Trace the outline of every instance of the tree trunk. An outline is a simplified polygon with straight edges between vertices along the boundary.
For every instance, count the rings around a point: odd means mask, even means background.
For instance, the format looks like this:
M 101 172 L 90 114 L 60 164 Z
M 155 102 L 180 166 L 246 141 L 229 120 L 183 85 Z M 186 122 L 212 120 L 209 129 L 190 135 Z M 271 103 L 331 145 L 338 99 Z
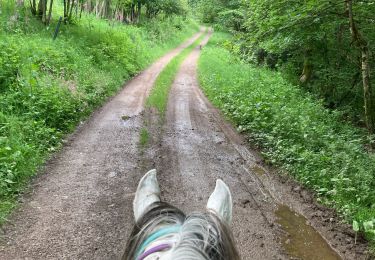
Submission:
M 364 98 L 365 114 L 367 127 L 370 133 L 373 134 L 375 129 L 375 105 L 370 78 L 370 71 L 369 60 L 370 58 L 368 46 L 363 46 L 361 49 L 361 56 L 362 72 L 362 76 L 364 92 Z
M 99 14 L 98 16 L 99 12 L 99 4 L 100 4 L 99 0 L 96 0 L 95 7 L 95 13 L 96 17 L 99 17 Z
M 304 62 L 302 74 L 300 78 L 300 82 L 304 84 L 305 83 L 306 83 L 310 80 L 312 75 L 313 69 L 310 59 L 312 50 L 310 49 L 306 49 L 305 51 L 304 58 Z
M 53 0 L 50 0 L 49 12 L 47 20 L 47 25 L 49 25 L 51 20 L 52 10 L 53 4 Z
M 66 0 L 67 2 L 66 12 L 65 16 L 67 19 L 69 14 L 70 8 L 71 1 L 70 3 L 70 1 L 72 0 Z
M 77 0 L 77 2 L 75 6 L 75 16 L 78 17 L 78 11 L 79 5 L 79 1 Z
M 42 21 L 45 25 L 47 23 L 47 19 L 46 15 L 47 9 L 47 1 L 49 0 L 40 0 L 43 2 L 42 5 L 42 10 L 43 8 L 42 13 Z
M 127 14 L 125 10 L 126 9 L 122 10 L 122 22 L 125 22 L 127 17 Z
M 43 23 L 46 23 L 46 18 L 47 4 L 48 0 L 39 0 L 38 5 L 36 10 L 35 1 L 36 0 L 34 0 L 32 4 L 31 5 L 31 10 L 34 15 L 38 16 L 38 18 L 42 20 Z
M 36 15 L 36 11 L 37 13 L 36 8 L 36 1 L 34 0 L 32 1 L 30 0 L 30 7 L 32 15 Z
M 131 6 L 131 22 L 134 23 L 135 17 L 135 4 L 132 3 Z
M 37 12 L 37 16 L 41 18 L 43 14 L 43 4 L 44 0 L 39 0 L 38 5 Z
M 81 6 L 80 11 L 79 18 L 81 18 L 84 7 L 84 6 L 82 3 Z
M 111 3 L 110 0 L 105 0 L 104 3 L 105 1 L 104 16 L 105 18 L 110 19 L 112 15 L 110 11 L 110 7 Z
M 369 62 L 370 56 L 369 51 L 368 44 L 364 37 L 359 31 L 354 20 L 352 4 L 352 0 L 345 0 L 347 15 L 348 15 L 350 31 L 353 41 L 361 53 L 361 63 L 362 77 L 364 96 L 364 101 L 365 115 L 366 125 L 370 133 L 373 134 L 375 129 L 375 102 L 373 97 L 371 84 L 370 77 L 370 67 Z
M 141 1 L 138 1 L 137 16 L 137 21 L 139 24 L 141 17 L 141 10 L 142 6 Z
M 105 1 L 103 1 L 100 8 L 99 13 L 99 17 L 101 17 L 101 19 L 104 15 L 105 3 Z
M 72 1 L 70 7 L 68 18 L 70 21 L 72 19 L 72 15 L 75 2 L 75 0 L 70 0 Z
M 67 6 L 66 8 L 67 4 L 66 1 L 68 0 L 63 0 L 63 20 L 65 24 L 66 22 L 66 16 L 67 10 L 66 12 Z

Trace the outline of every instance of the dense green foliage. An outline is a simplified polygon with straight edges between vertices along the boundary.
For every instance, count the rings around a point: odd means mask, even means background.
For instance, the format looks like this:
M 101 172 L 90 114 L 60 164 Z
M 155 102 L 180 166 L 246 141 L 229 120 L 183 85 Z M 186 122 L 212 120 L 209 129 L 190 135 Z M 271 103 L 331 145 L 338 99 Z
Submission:
M 122 86 L 124 82 L 171 48 L 178 45 L 181 41 L 198 30 L 197 24 L 179 17 L 173 17 L 149 20 L 138 27 L 107 22 L 83 13 L 82 19 L 75 25 L 62 26 L 59 37 L 53 42 L 50 31 L 38 21 L 33 19 L 27 8 L 17 9 L 10 4 L 1 6 L 0 29 L 0 224 L 14 204 L 15 198 L 22 189 L 29 177 L 33 175 L 50 153 L 58 148 L 65 134 L 71 132 L 79 122 Z M 17 12 L 17 18 L 13 17 Z
M 183 61 L 187 56 L 199 43 L 202 39 L 203 36 L 201 36 L 193 43 L 188 47 L 183 50 L 180 54 L 173 58 L 167 66 L 163 70 L 159 75 L 149 96 L 147 99 L 146 104 L 149 107 L 156 108 L 162 119 L 164 118 L 167 106 L 168 98 L 169 91 L 180 66 Z
M 287 171 L 304 184 L 317 192 L 321 201 L 335 208 L 348 220 L 359 224 L 360 229 L 365 232 L 375 242 L 375 156 L 365 151 L 366 134 L 347 124 L 340 122 L 341 113 L 326 110 L 322 103 L 290 83 L 282 77 L 280 73 L 263 68 L 258 68 L 243 62 L 229 51 L 230 43 L 228 35 L 215 33 L 209 44 L 203 51 L 199 64 L 199 74 L 201 85 L 209 99 L 217 106 L 237 125 L 239 130 L 248 134 L 250 141 L 260 146 L 265 157 L 270 163 L 279 166 Z
M 319 0 L 309 0 L 305 1 L 293 0 L 251 0 L 247 1 L 237 0 L 190 0 L 191 4 L 201 11 L 201 21 L 212 23 L 218 28 L 224 28 L 232 32 L 236 36 L 232 41 L 232 51 L 238 54 L 242 59 L 255 64 L 269 67 L 283 72 L 283 76 L 295 85 L 300 85 L 303 89 L 324 100 L 324 105 L 329 108 L 338 109 L 344 112 L 342 118 L 352 121 L 361 126 L 367 125 L 370 131 L 374 133 L 375 104 L 374 89 L 375 81 L 375 5 L 374 1 L 360 0 L 335 0 L 331 1 Z M 367 91 L 361 68 L 367 62 L 370 86 Z M 365 104 L 364 90 L 370 94 Z M 351 26 L 349 10 L 352 10 L 353 23 Z M 370 110 L 365 113 L 364 106 Z M 367 53 L 368 57 L 362 58 Z

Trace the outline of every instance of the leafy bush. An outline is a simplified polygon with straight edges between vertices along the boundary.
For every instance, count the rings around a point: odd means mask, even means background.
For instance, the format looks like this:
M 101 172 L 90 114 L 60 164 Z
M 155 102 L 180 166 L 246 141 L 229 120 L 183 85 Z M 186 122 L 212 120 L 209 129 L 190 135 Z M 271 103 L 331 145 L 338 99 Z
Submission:
M 203 51 L 199 65 L 199 75 L 201 84 L 209 99 L 225 113 L 238 126 L 238 130 L 247 133 L 250 140 L 261 147 L 264 155 L 270 163 L 280 166 L 317 193 L 321 201 L 335 208 L 349 221 L 359 222 L 360 229 L 375 241 L 375 155 L 365 150 L 366 136 L 362 131 L 340 121 L 340 112 L 331 111 L 324 108 L 321 102 L 308 95 L 297 87 L 292 85 L 282 77 L 280 73 L 261 68 L 257 68 L 242 62 L 231 53 L 225 49 L 222 42 L 229 37 L 222 34 L 216 33 L 207 47 Z

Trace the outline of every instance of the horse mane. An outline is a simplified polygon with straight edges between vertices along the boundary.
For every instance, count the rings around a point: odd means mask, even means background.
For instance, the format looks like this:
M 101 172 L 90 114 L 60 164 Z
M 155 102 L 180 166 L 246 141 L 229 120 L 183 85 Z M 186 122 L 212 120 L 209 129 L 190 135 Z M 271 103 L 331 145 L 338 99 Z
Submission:
M 147 212 L 134 226 L 129 239 L 127 243 L 125 252 L 122 258 L 124 260 L 135 260 L 137 250 L 144 241 L 160 226 L 178 225 L 182 227 L 179 233 L 176 233 L 174 246 L 166 254 L 170 259 L 177 260 L 207 260 L 211 259 L 220 260 L 239 260 L 240 258 L 236 249 L 231 231 L 228 226 L 224 223 L 212 212 L 200 213 L 193 213 L 189 215 L 185 215 L 181 210 L 165 202 L 159 202 L 151 205 Z

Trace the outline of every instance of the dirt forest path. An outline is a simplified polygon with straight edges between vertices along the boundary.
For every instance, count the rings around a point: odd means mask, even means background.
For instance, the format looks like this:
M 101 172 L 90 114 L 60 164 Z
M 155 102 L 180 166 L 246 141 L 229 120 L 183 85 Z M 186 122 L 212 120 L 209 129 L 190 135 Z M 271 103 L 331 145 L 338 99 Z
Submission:
M 234 197 L 233 231 L 243 259 L 284 259 L 282 251 L 270 226 L 274 221 L 271 215 L 266 215 L 262 213 L 274 212 L 273 205 L 266 205 L 267 209 L 262 211 L 251 197 L 253 196 L 262 201 L 268 198 L 256 190 L 256 183 L 251 179 L 241 180 L 246 167 L 245 162 L 252 162 L 256 160 L 245 148 L 244 152 L 245 160 L 236 149 L 238 144 L 240 150 L 242 141 L 235 136 L 227 136 L 222 124 L 216 118 L 198 86 L 196 71 L 196 67 L 200 52 L 196 49 L 183 63 L 172 87 L 169 100 L 166 121 L 159 151 L 155 154 L 161 154 L 160 161 L 155 165 L 159 172 L 159 180 L 162 190 L 162 198 L 187 212 L 196 211 L 202 211 L 214 186 L 217 178 L 221 178 L 229 185 Z M 248 188 L 255 190 L 254 194 L 249 194 Z M 203 45 L 207 42 L 208 36 L 202 44 Z M 250 182 L 244 185 L 243 181 Z
M 351 227 L 343 228 L 330 211 L 314 204 L 311 195 L 297 184 L 286 178 L 280 178 L 263 167 L 261 158 L 256 151 L 250 151 L 247 143 L 210 103 L 201 91 L 197 78 L 197 65 L 201 48 L 196 48 L 184 61 L 175 79 L 170 93 L 165 124 L 162 128 L 154 127 L 152 135 L 159 135 L 146 153 L 145 168 L 155 167 L 158 171 L 159 184 L 162 190 L 162 199 L 178 207 L 187 212 L 204 210 L 208 198 L 214 187 L 217 178 L 223 179 L 231 189 L 234 203 L 232 228 L 242 259 L 262 260 L 269 259 L 296 259 L 287 255 L 281 243 L 285 234 L 281 225 L 289 225 L 296 228 L 289 233 L 298 232 L 296 237 L 291 236 L 289 240 L 299 240 L 295 246 L 292 242 L 290 250 L 295 251 L 304 259 L 323 260 L 340 259 L 339 253 L 343 259 L 367 259 L 363 253 L 365 249 L 360 245 L 353 247 L 354 241 L 353 234 L 347 235 Z M 324 239 L 310 229 L 310 223 L 323 235 Z M 289 207 L 306 216 L 307 220 L 291 211 Z M 201 46 L 205 45 L 209 39 L 209 34 L 203 41 Z M 148 115 L 152 122 L 153 115 Z M 338 253 L 331 249 L 329 243 Z
M 187 42 L 163 57 L 127 84 L 121 92 L 100 109 L 70 137 L 63 149 L 47 163 L 43 174 L 35 178 L 28 193 L 24 195 L 24 201 L 11 217 L 9 223 L 2 228 L 0 244 L 0 259 L 119 259 L 124 251 L 125 243 L 133 224 L 132 202 L 137 184 L 147 169 L 156 168 L 164 200 L 186 211 L 203 210 L 217 178 L 222 178 L 230 187 L 234 200 L 233 223 L 232 228 L 242 259 L 289 259 L 282 244 L 282 240 L 285 235 L 278 223 L 280 218 L 290 224 L 303 238 L 290 236 L 289 240 L 312 245 L 313 250 L 305 250 L 305 259 L 339 259 L 322 239 L 312 236 L 306 228 L 306 222 L 314 226 L 339 253 L 343 259 L 365 259 L 363 244 L 354 245 L 354 237 L 349 227 L 343 227 L 329 210 L 314 204 L 310 194 L 289 179 L 275 175 L 263 167 L 261 159 L 256 152 L 249 149 L 245 141 L 208 101 L 200 90 L 197 78 L 197 64 L 201 48 L 196 48 L 182 64 L 170 92 L 166 119 L 163 127 L 150 127 L 152 142 L 141 154 L 138 144 L 140 131 L 145 120 L 154 117 L 150 111 L 143 113 L 144 102 L 157 76 L 171 59 L 200 36 L 202 31 Z M 306 216 L 307 220 L 289 212 L 288 207 L 279 205 L 286 205 Z M 209 40 L 208 36 L 203 40 L 202 47 Z
M 29 193 L 24 196 L 24 201 L 11 217 L 9 224 L 5 225 L 1 233 L 0 250 L 0 259 L 8 260 L 15 259 L 119 259 L 124 250 L 125 244 L 133 223 L 132 206 L 132 201 L 137 183 L 143 174 L 138 167 L 138 146 L 139 133 L 142 123 L 140 114 L 143 109 L 143 104 L 157 76 L 172 58 L 197 39 L 203 33 L 200 32 L 179 47 L 165 55 L 146 70 L 130 81 L 122 91 L 99 110 L 82 126 L 72 135 L 62 150 L 51 160 L 47 164 L 43 174 L 37 177 L 33 183 Z M 130 117 L 125 124 L 121 117 Z

